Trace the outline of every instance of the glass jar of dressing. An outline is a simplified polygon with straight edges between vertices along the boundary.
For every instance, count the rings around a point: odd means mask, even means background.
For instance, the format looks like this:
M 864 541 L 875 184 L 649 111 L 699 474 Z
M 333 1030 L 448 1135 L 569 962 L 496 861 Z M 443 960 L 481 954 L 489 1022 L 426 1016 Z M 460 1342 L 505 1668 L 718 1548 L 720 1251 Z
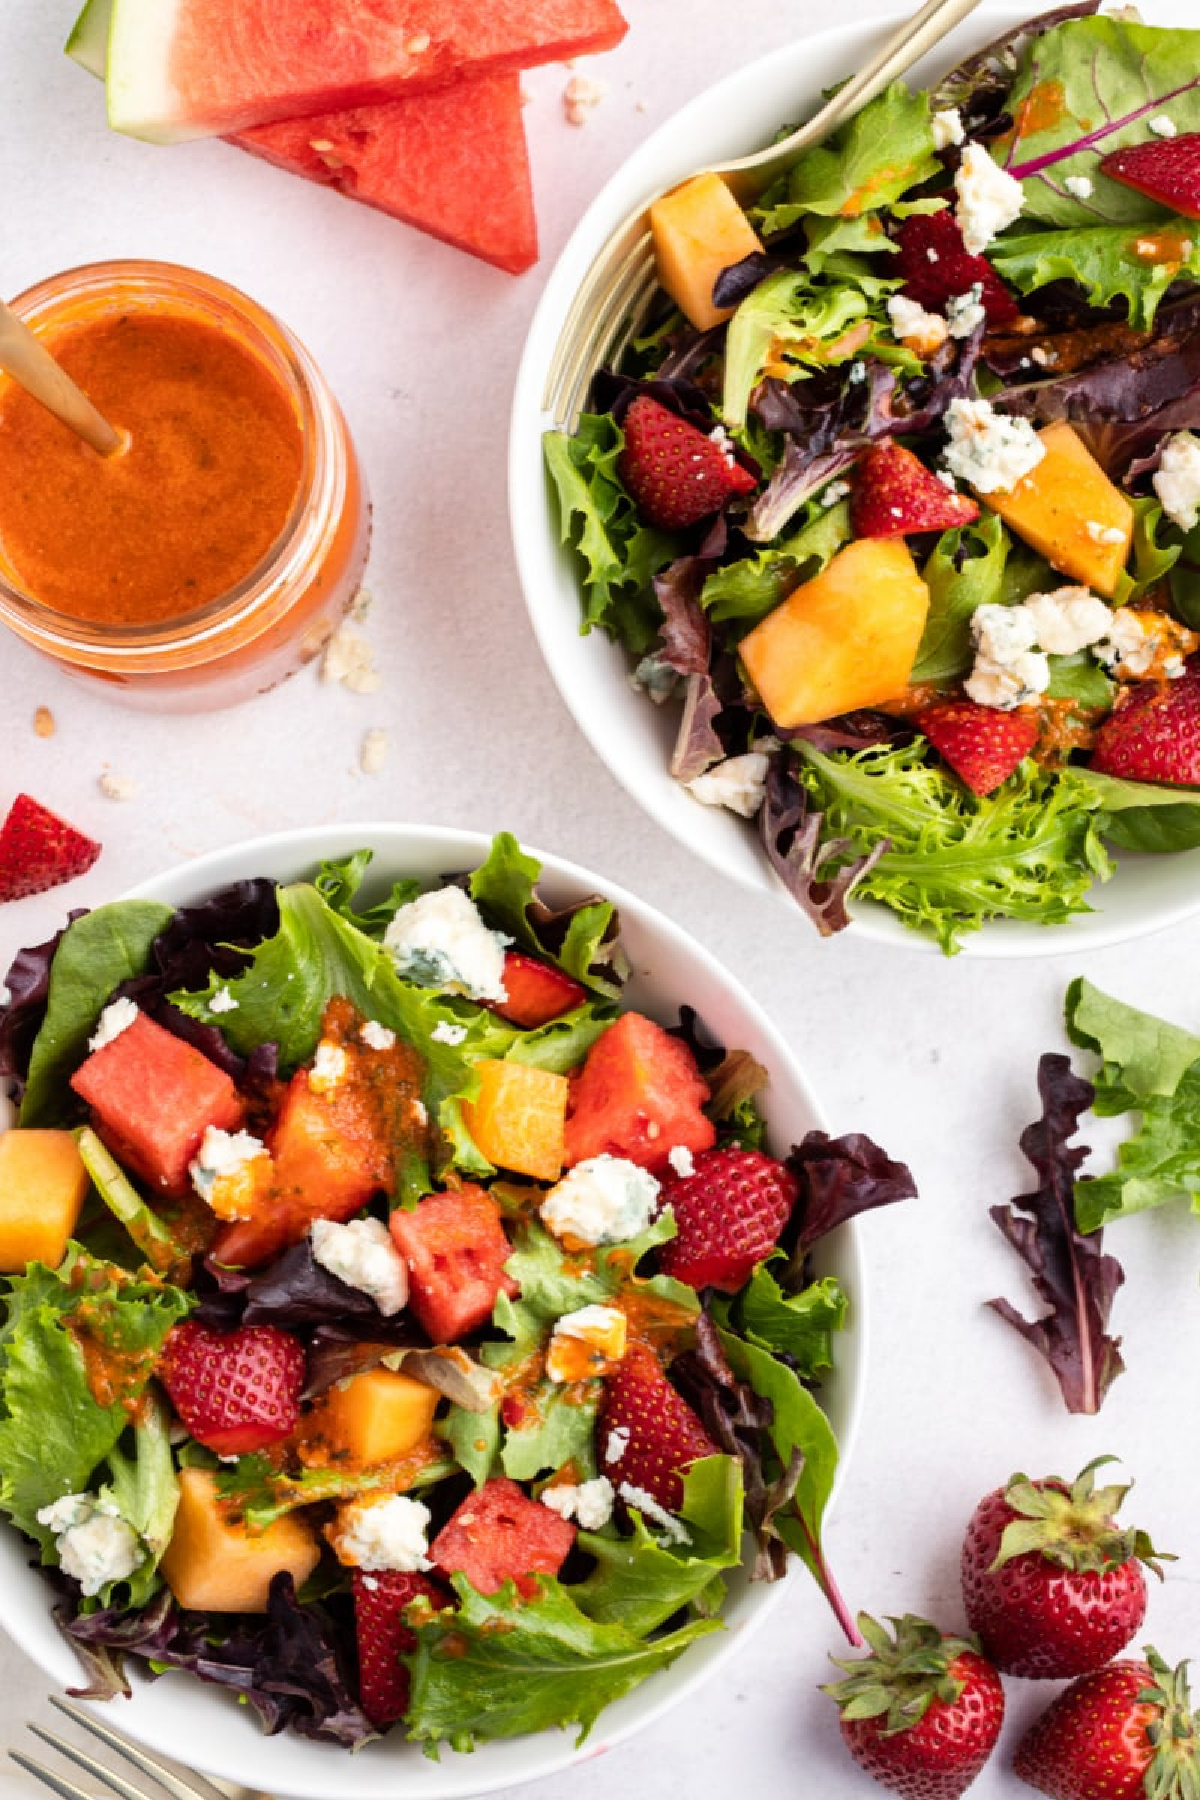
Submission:
M 197 710 L 233 704 L 271 687 L 318 654 L 359 588 L 369 540 L 369 506 L 352 441 L 336 400 L 311 357 L 285 327 L 238 290 L 206 274 L 158 262 L 118 261 L 80 268 L 49 278 L 11 304 L 122 435 L 123 450 L 103 459 L 0 372 L 0 621 L 77 676 L 107 685 L 114 699 L 154 711 Z

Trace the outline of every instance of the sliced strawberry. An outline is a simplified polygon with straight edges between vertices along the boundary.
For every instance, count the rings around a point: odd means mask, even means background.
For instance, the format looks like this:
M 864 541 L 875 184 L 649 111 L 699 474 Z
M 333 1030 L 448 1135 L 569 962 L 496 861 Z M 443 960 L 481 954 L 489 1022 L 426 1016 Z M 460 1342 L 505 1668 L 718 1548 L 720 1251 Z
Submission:
M 219 1333 L 191 1319 L 170 1332 L 156 1372 L 181 1420 L 195 1441 L 222 1456 L 243 1455 L 269 1447 L 287 1437 L 295 1427 L 305 1375 L 305 1353 L 297 1338 L 274 1326 L 243 1327 L 231 1333 Z
M 683 529 L 718 511 L 730 496 L 752 492 L 757 478 L 737 461 L 731 446 L 720 438 L 708 435 L 644 393 L 632 402 L 622 420 L 625 442 L 617 467 L 621 478 L 647 523 L 666 529 Z
M 598 1421 L 597 1440 L 601 1450 L 603 1471 L 618 1490 L 625 1484 L 650 1495 L 659 1505 L 676 1512 L 683 1499 L 681 1475 L 694 1461 L 718 1452 L 699 1418 L 671 1385 L 651 1349 L 636 1342 L 607 1382 Z M 609 1457 L 610 1449 L 619 1449 L 619 1455 Z
M 102 847 L 27 794 L 18 793 L 0 829 L 0 903 L 40 893 L 81 875 L 95 863 Z
M 382 1730 L 399 1720 L 407 1711 L 410 1694 L 410 1672 L 399 1659 L 416 1648 L 416 1635 L 405 1622 L 405 1609 L 418 1597 L 425 1596 L 438 1610 L 454 1604 L 454 1597 L 444 1586 L 422 1574 L 391 1570 L 370 1573 L 355 1568 L 352 1580 L 359 1668 L 359 1695 L 362 1708 L 373 1725 Z
M 575 1541 L 575 1527 L 553 1511 L 528 1497 L 513 1480 L 496 1476 L 462 1502 L 430 1545 L 430 1560 L 446 1574 L 463 1573 L 480 1594 L 493 1594 L 510 1578 L 525 1598 L 536 1598 L 538 1574 L 556 1575 Z
M 887 442 L 872 447 L 859 464 L 851 501 L 851 522 L 857 537 L 887 537 L 927 531 L 939 531 L 969 524 L 980 515 L 976 501 L 949 488 L 910 451 L 897 443 Z
M 1090 766 L 1106 774 L 1127 779 L 1176 785 L 1200 786 L 1200 659 L 1190 660 L 1181 678 L 1165 683 L 1145 680 L 1127 691 L 1099 731 Z
M 941 702 L 917 715 L 916 723 L 948 764 L 974 793 L 985 796 L 999 787 L 1032 750 L 1040 731 L 1036 715 L 1021 711 L 1003 711 L 966 700 Z
M 733 1293 L 745 1283 L 755 1265 L 771 1254 L 797 1200 L 797 1180 L 783 1164 L 757 1150 L 713 1149 L 696 1158 L 693 1174 L 666 1182 L 661 1199 L 672 1208 L 679 1233 L 660 1249 L 661 1271 L 698 1289 L 709 1286 Z
M 903 222 L 896 239 L 899 253 L 894 260 L 895 271 L 903 279 L 905 295 L 929 310 L 944 311 L 949 299 L 967 293 L 977 284 L 989 327 L 995 329 L 1019 317 L 1020 305 L 985 258 L 966 251 L 961 232 L 949 209 L 934 213 L 913 215 Z
M 1190 218 L 1200 218 L 1200 131 L 1163 138 L 1155 138 L 1112 151 L 1101 159 L 1100 168 L 1105 175 Z
M 582 1004 L 588 996 L 582 985 L 556 967 L 517 951 L 509 950 L 504 957 L 503 982 L 507 997 L 503 1002 L 485 1001 L 486 1006 L 510 1022 L 526 1029 L 536 1029 Z

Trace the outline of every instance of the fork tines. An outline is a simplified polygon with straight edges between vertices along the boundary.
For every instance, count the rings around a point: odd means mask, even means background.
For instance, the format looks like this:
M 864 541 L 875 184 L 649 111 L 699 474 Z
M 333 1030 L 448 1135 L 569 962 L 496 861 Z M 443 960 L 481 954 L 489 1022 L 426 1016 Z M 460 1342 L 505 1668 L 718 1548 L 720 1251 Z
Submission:
M 51 1695 L 51 1702 L 75 1724 L 100 1740 L 176 1800 L 228 1800 L 200 1774 L 181 1775 L 81 1709 Z M 103 1784 L 119 1800 L 159 1800 L 65 1739 L 33 1723 L 28 1729 L 54 1751 Z M 9 1750 L 12 1760 L 63 1800 L 93 1800 L 84 1789 L 19 1751 Z

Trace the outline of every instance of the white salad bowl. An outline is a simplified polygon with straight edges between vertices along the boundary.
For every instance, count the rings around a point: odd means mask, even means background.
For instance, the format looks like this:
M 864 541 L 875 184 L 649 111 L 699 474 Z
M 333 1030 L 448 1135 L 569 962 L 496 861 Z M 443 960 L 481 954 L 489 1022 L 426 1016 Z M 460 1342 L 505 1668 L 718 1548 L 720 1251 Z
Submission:
M 723 875 L 751 889 L 773 894 L 793 913 L 798 936 L 813 929 L 770 866 L 754 826 L 724 809 L 700 804 L 672 777 L 668 767 L 678 715 L 673 706 L 656 707 L 630 684 L 630 659 L 599 631 L 580 635 L 580 587 L 576 555 L 562 546 L 558 509 L 544 465 L 541 437 L 552 423 L 541 406 L 546 377 L 571 301 L 590 265 L 616 225 L 637 206 L 706 166 L 769 143 L 781 125 L 800 122 L 819 105 L 823 93 L 860 67 L 896 18 L 892 15 L 813 33 L 737 71 L 693 99 L 651 135 L 607 183 L 579 222 L 548 280 L 530 330 L 515 389 L 509 448 L 510 519 L 518 567 L 531 622 L 554 681 L 581 729 L 612 774 L 666 831 Z M 1084 952 L 1168 927 L 1200 911 L 1200 850 L 1153 857 L 1122 853 L 1115 876 L 1088 896 L 1093 911 L 1052 927 L 1001 919 L 963 937 L 964 954 L 1008 958 Z M 1036 0 L 1024 4 L 984 5 L 907 75 L 911 86 L 927 85 L 969 53 L 1040 9 Z M 852 932 L 873 941 L 937 953 L 936 939 L 905 927 L 882 903 L 851 899 Z M 1194 0 L 1147 0 L 1142 13 L 1154 25 L 1195 26 Z
M 796 1563 L 787 1581 L 751 1584 L 742 1571 L 731 1577 L 725 1632 L 702 1639 L 673 1664 L 603 1712 L 588 1741 L 577 1749 L 574 1729 L 482 1744 L 471 1756 L 444 1749 L 440 1763 L 428 1759 L 398 1732 L 358 1753 L 292 1736 L 265 1737 L 255 1718 L 230 1695 L 179 1671 L 152 1682 L 133 1671 L 134 1698 L 95 1706 L 96 1715 L 147 1747 L 215 1776 L 295 1800 L 459 1800 L 553 1773 L 624 1740 L 682 1701 L 725 1664 L 780 1600 L 790 1580 L 810 1579 Z M 773 1146 L 784 1151 L 824 1120 L 794 1053 L 757 1004 L 704 948 L 661 913 L 596 875 L 561 859 L 531 850 L 544 865 L 542 891 L 557 905 L 600 892 L 617 904 L 632 972 L 625 991 L 628 1003 L 671 1023 L 686 1002 L 720 1042 L 749 1050 L 771 1073 L 763 1104 Z M 386 893 L 395 877 L 413 876 L 429 882 L 479 866 L 489 844 L 480 834 L 422 826 L 380 823 L 302 829 L 250 840 L 172 869 L 126 895 L 176 905 L 195 903 L 231 881 L 262 875 L 284 881 L 307 877 L 324 857 L 343 857 L 366 844 L 376 852 L 366 892 Z M 82 1668 L 51 1620 L 52 1590 L 30 1560 L 30 1547 L 14 1530 L 0 1528 L 0 1582 L 4 1596 L 2 1625 L 58 1689 L 81 1684 Z M 839 1482 L 852 1446 L 864 1382 L 866 1347 L 864 1276 L 855 1226 L 850 1223 L 821 1243 L 816 1259 L 821 1273 L 838 1273 L 852 1298 L 848 1326 L 838 1337 L 835 1368 L 821 1395 L 841 1447 Z

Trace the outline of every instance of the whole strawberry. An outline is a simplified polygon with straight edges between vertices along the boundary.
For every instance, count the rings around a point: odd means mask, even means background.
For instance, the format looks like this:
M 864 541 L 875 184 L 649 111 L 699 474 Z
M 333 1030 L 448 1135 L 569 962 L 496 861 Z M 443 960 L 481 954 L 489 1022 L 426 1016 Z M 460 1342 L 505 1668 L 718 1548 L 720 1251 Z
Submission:
M 1145 1661 L 1120 1661 L 1080 1677 L 1071 1683 L 1027 1732 L 1018 1745 L 1013 1766 L 1019 1778 L 1056 1800 L 1193 1800 L 1200 1791 L 1200 1743 L 1197 1718 L 1191 1710 L 1183 1663 L 1172 1672 L 1153 1649 L 1146 1647 Z
M 732 495 L 749 493 L 756 485 L 756 478 L 737 460 L 731 444 L 720 434 L 709 435 L 650 396 L 641 393 L 630 405 L 622 421 L 625 443 L 618 462 L 618 472 L 643 518 L 650 524 L 666 529 L 683 529 L 718 511 Z
M 1090 765 L 1105 774 L 1132 780 L 1178 785 L 1200 785 L 1200 659 L 1191 658 L 1180 678 L 1164 682 L 1148 680 L 1128 689 L 1098 733 Z
M 976 794 L 987 795 L 1003 784 L 1035 746 L 1040 730 L 1035 714 L 1017 710 L 1003 711 L 968 700 L 950 700 L 938 703 L 918 714 L 915 723 L 963 782 Z
M 225 1457 L 260 1451 L 288 1436 L 296 1424 L 305 1373 L 305 1352 L 297 1338 L 275 1326 L 253 1326 L 222 1334 L 190 1319 L 170 1332 L 156 1371 L 181 1421 L 197 1442 Z
M 995 1670 L 970 1640 L 942 1635 L 936 1626 L 912 1614 L 891 1621 L 893 1633 L 868 1615 L 859 1614 L 858 1624 L 869 1653 L 858 1659 L 833 1659 L 848 1677 L 822 1689 L 839 1703 L 842 1736 L 854 1760 L 881 1784 L 913 1800 L 955 1800 L 975 1779 L 995 1746 L 1004 1718 L 1003 1688 Z
M 596 1429 L 600 1468 L 619 1492 L 624 1486 L 647 1494 L 660 1506 L 675 1512 L 683 1500 L 681 1474 L 693 1461 L 718 1453 L 699 1418 L 669 1382 L 652 1350 L 636 1342 L 607 1382 Z M 621 1495 L 636 1507 L 637 1500 Z
M 1098 1458 L 1087 1466 L 1071 1487 L 1057 1477 L 1035 1482 L 1020 1474 L 982 1500 L 968 1524 L 962 1552 L 962 1585 L 968 1621 L 990 1658 L 1003 1672 L 1033 1678 L 1067 1678 L 1102 1667 L 1128 1643 L 1142 1623 L 1147 1602 L 1142 1562 L 1159 1574 L 1155 1552 L 1144 1532 L 1119 1527 L 1115 1517 L 1129 1487 L 1095 1488 L 1095 1470 L 1111 1458 Z
M 665 1181 L 661 1200 L 673 1210 L 678 1235 L 662 1247 L 659 1264 L 663 1272 L 698 1289 L 710 1286 L 732 1293 L 744 1285 L 755 1265 L 772 1253 L 799 1195 L 797 1180 L 783 1164 L 759 1151 L 734 1148 L 708 1150 L 694 1159 L 693 1173 Z

